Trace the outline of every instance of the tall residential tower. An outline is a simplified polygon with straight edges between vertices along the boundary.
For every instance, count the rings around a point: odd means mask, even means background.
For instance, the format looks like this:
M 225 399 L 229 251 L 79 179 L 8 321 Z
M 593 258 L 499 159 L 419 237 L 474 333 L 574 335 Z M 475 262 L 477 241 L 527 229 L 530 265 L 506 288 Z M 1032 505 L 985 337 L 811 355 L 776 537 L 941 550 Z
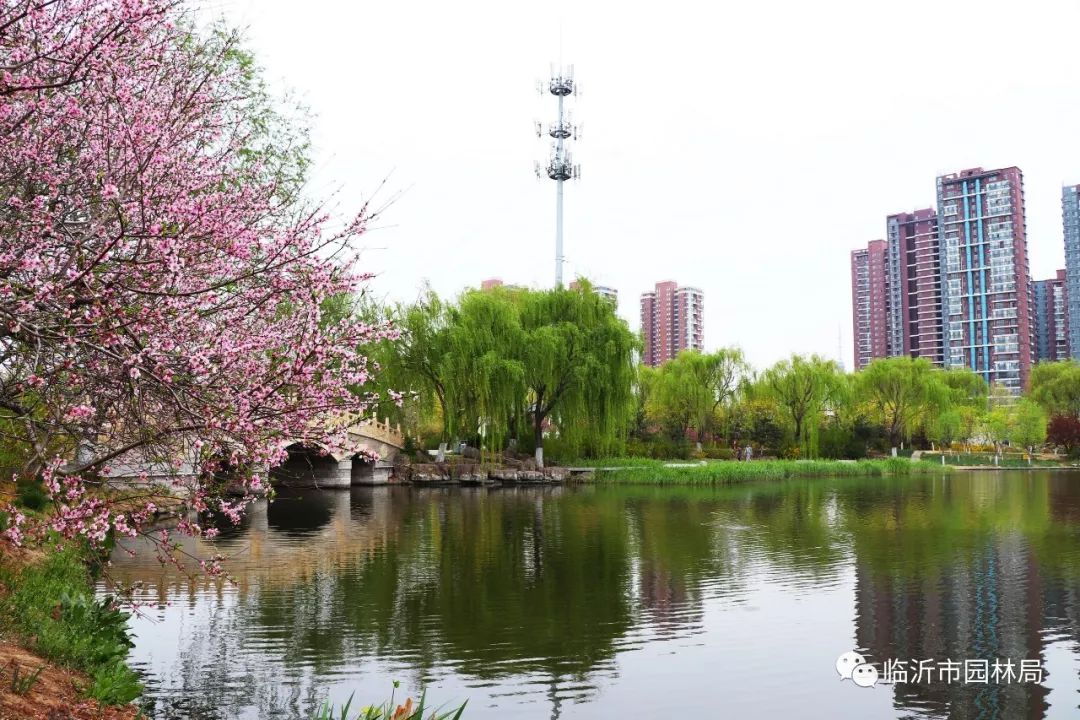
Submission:
M 1068 315 L 1068 294 L 1066 286 L 1066 270 L 1057 270 L 1055 278 L 1033 282 L 1035 351 L 1035 362 L 1064 360 L 1070 358 L 1069 343 L 1070 322 Z
M 1069 342 L 1069 353 L 1071 357 L 1080 360 L 1080 185 L 1073 185 L 1062 188 L 1062 209 L 1066 267 L 1066 291 L 1068 306 Z
M 681 351 L 687 349 L 703 350 L 703 293 L 700 289 L 688 287 L 680 288 L 673 280 L 656 283 L 654 292 L 643 293 L 641 297 L 641 326 L 644 343 L 643 362 L 651 366 L 657 366 L 674 357 Z
M 1013 394 L 1019 394 L 1026 383 L 1033 357 L 1031 284 L 1029 276 L 1022 172 L 1017 167 L 991 170 L 970 169 L 939 177 L 937 181 L 939 232 L 942 252 L 944 360 L 947 367 L 968 367 L 982 375 L 988 382 L 1001 384 Z
M 851 251 L 851 264 L 853 318 L 854 370 L 861 370 L 873 360 L 887 356 L 887 325 L 885 279 L 886 240 L 869 241 L 867 248 Z
M 926 358 L 936 365 L 943 364 L 943 341 L 941 283 L 938 222 L 936 212 L 931 207 L 887 216 L 887 231 L 886 283 L 888 307 L 887 354 L 891 356 L 906 355 Z

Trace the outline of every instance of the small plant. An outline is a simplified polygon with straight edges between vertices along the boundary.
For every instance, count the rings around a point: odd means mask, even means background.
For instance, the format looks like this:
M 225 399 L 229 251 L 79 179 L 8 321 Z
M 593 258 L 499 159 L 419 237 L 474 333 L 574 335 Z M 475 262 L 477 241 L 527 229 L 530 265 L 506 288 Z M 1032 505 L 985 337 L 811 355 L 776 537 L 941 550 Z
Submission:
M 0 678 L 9 667 L 12 671 L 10 683 L 10 691 L 15 694 L 21 696 L 27 695 L 36 683 L 45 666 L 41 665 L 34 673 L 24 674 L 20 665 L 19 666 L 13 659 L 4 670 L 0 672 Z
M 325 700 L 311 720 L 424 720 L 426 693 L 422 693 L 419 702 L 415 703 L 411 698 L 407 698 L 403 703 L 396 705 L 394 695 L 400 684 L 398 681 L 394 681 L 390 699 L 382 705 L 364 707 L 357 714 L 350 716 L 350 711 L 353 700 L 352 694 L 347 701 L 338 708 Z M 426 720 L 459 720 L 464 712 L 466 702 L 455 710 L 441 712 L 437 709 L 431 711 Z
M 45 509 L 49 502 L 49 498 L 42 483 L 38 480 L 34 479 L 20 479 L 16 485 L 16 494 L 15 505 L 32 511 L 39 512 Z

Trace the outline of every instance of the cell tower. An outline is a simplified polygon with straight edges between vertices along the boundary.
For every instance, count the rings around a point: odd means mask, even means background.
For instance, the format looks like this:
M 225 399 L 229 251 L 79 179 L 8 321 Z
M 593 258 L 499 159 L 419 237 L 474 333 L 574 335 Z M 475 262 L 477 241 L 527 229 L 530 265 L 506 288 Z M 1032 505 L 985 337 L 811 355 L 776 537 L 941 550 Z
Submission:
M 570 115 L 565 106 L 568 96 L 577 96 L 577 88 L 573 76 L 573 66 L 552 67 L 551 77 L 546 84 L 541 81 L 539 88 L 540 94 L 549 93 L 558 99 L 558 120 L 545 128 L 541 122 L 536 123 L 537 136 L 542 137 L 545 133 L 553 139 L 549 159 L 546 164 L 536 163 L 536 175 L 541 178 L 545 176 L 556 181 L 556 241 L 555 278 L 556 286 L 562 286 L 563 257 L 563 186 L 565 181 L 580 178 L 580 166 L 573 164 L 569 144 L 571 140 L 577 140 L 579 135 L 577 126 L 572 124 Z

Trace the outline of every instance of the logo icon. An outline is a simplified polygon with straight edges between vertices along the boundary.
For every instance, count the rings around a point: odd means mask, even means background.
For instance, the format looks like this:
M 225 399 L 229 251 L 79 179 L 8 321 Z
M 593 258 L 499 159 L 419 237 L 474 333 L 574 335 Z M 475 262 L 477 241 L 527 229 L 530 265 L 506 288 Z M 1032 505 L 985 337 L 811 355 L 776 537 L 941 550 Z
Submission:
M 853 651 L 849 651 L 840 655 L 836 661 L 835 667 L 842 680 L 848 679 L 852 679 L 854 670 L 857 666 L 865 664 L 865 658 L 861 655 Z
M 850 678 L 858 687 L 874 687 L 879 680 L 879 674 L 877 668 L 866 662 L 865 657 L 854 651 L 849 651 L 840 655 L 836 660 L 835 667 L 842 681 Z
M 856 666 L 852 674 L 852 679 L 855 684 L 860 687 L 874 687 L 880 678 L 876 667 L 870 664 L 865 663 L 860 665 Z

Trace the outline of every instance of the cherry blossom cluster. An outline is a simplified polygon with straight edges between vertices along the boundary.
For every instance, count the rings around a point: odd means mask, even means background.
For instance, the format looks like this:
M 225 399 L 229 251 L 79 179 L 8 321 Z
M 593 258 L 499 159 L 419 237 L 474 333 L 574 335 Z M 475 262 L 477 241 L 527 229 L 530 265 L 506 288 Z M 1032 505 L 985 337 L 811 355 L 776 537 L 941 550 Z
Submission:
M 278 147 L 266 137 L 267 116 L 251 66 L 233 35 L 200 36 L 175 0 L 7 0 L 0 9 L 0 431 L 3 442 L 24 452 L 25 474 L 42 478 L 55 507 L 44 522 L 13 514 L 8 537 L 15 542 L 46 529 L 103 547 L 109 538 L 142 535 L 156 508 L 151 500 L 119 510 L 108 492 L 114 465 L 193 466 L 190 496 L 196 509 L 237 521 L 250 497 L 231 502 L 214 496 L 222 474 L 238 477 L 248 490 L 262 490 L 266 471 L 284 460 L 286 446 L 294 441 L 334 450 L 345 443 L 344 418 L 362 416 L 374 398 L 362 393 L 375 372 L 361 348 L 395 331 L 350 317 L 325 317 L 329 299 L 355 294 L 369 276 L 355 268 L 353 245 L 372 218 L 365 205 L 350 219 L 338 219 L 306 196 L 293 171 L 300 147 Z M 179 531 L 206 537 L 209 527 L 188 521 Z M 221 563 L 212 560 L 202 569 L 217 574 Z M 161 547 L 174 547 L 166 532 Z

